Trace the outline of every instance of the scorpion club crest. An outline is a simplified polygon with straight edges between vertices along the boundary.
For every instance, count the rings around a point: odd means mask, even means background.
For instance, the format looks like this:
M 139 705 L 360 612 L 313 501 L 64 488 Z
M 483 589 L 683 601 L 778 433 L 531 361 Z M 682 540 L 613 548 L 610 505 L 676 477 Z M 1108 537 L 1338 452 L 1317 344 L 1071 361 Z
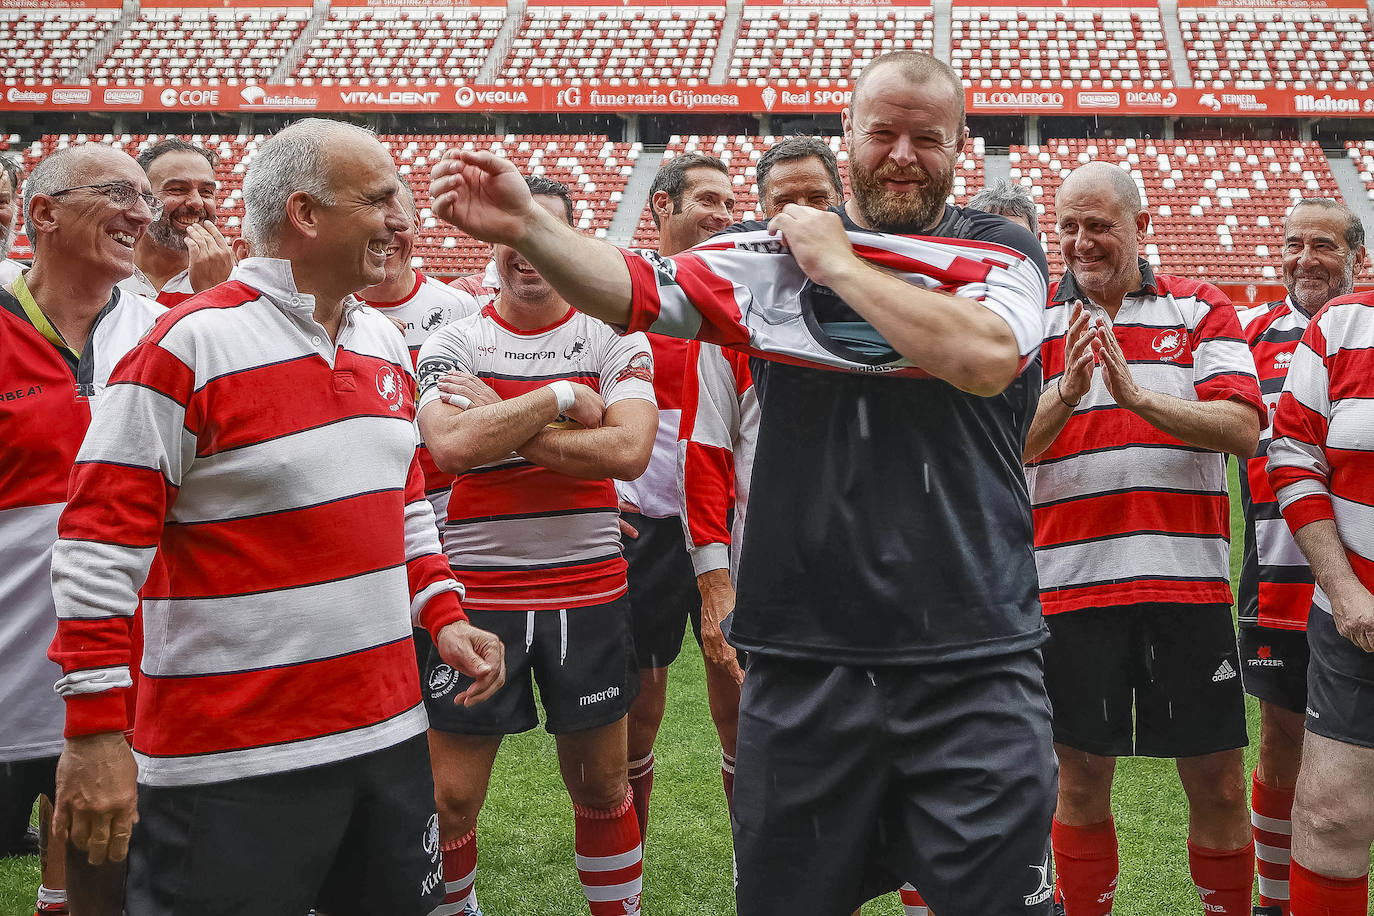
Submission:
M 1164 361 L 1173 361 L 1183 355 L 1187 344 L 1187 337 L 1182 329 L 1167 329 L 1159 333 L 1152 342 L 1152 350 Z

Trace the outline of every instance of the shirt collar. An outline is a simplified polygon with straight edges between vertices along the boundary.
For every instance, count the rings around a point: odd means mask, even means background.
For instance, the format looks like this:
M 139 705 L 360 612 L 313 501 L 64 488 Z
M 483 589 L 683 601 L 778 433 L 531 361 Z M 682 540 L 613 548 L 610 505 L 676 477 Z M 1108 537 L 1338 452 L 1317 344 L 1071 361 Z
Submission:
M 1063 303 L 1077 301 L 1091 301 L 1089 296 L 1080 290 L 1072 273 L 1067 268 L 1060 281 L 1055 295 L 1052 301 L 1056 303 Z M 1159 287 L 1151 267 L 1146 259 L 1140 257 L 1138 264 L 1142 279 L 1141 286 L 1133 292 L 1127 294 L 1127 297 L 1137 297 L 1145 295 L 1159 295 Z
M 260 257 L 250 257 L 239 262 L 231 272 L 230 279 L 241 282 L 261 292 L 284 311 L 313 316 L 315 303 L 313 295 L 300 292 L 296 287 L 291 261 L 283 259 Z M 349 295 L 343 302 L 345 319 L 365 305 L 354 295 Z

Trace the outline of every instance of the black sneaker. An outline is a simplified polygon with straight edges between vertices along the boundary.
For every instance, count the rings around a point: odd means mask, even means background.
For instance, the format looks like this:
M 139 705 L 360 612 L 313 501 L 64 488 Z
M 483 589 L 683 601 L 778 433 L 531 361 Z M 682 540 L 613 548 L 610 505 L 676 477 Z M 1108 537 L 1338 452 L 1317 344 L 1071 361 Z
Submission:
M 30 826 L 26 832 L 17 837 L 9 847 L 0 851 L 0 858 L 4 858 L 28 856 L 35 856 L 39 854 L 39 835 L 36 827 Z
M 1271 906 L 1253 906 L 1252 916 L 1282 916 L 1282 907 L 1275 905 Z

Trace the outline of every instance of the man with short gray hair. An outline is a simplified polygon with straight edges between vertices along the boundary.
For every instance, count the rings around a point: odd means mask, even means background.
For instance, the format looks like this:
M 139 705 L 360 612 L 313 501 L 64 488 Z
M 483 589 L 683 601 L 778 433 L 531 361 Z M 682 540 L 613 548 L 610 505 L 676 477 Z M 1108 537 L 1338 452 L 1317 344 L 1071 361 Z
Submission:
M 22 265 L 8 258 L 15 236 L 15 231 L 20 219 L 19 210 L 21 187 L 21 167 L 16 159 L 7 155 L 0 155 L 0 260 L 0 286 L 7 286 L 23 269 Z
M 996 214 L 1021 223 L 1034 235 L 1038 235 L 1038 217 L 1037 210 L 1033 197 L 1024 186 L 1017 184 L 1006 178 L 999 178 L 986 186 L 967 202 L 968 208 Z
M 52 565 L 59 631 L 51 655 L 65 671 L 56 688 L 68 704 L 55 827 L 96 860 L 130 858 L 126 908 L 139 916 L 192 913 L 301 915 L 314 905 L 334 916 L 429 913 L 442 893 L 438 825 L 411 627 L 425 626 L 445 661 L 475 680 L 454 701 L 471 704 L 493 693 L 503 681 L 502 643 L 469 623 L 439 543 L 416 455 L 414 373 L 403 341 L 388 321 L 353 296 L 384 278 L 387 249 L 406 224 L 394 163 L 369 131 L 342 123 L 310 118 L 287 127 L 261 147 L 244 181 L 253 253 L 226 282 L 175 307 L 120 365 L 79 455 Z M 132 753 L 123 736 L 132 663 L 131 624 L 141 591 L 145 642 Z

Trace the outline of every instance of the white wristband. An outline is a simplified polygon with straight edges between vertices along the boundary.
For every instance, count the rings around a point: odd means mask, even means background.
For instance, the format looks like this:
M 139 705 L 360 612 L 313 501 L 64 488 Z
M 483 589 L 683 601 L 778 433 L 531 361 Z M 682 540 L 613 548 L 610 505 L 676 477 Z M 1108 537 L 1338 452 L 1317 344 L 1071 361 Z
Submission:
M 570 382 L 566 380 L 559 380 L 552 383 L 547 387 L 556 395 L 558 409 L 561 415 L 575 404 L 575 395 Z

